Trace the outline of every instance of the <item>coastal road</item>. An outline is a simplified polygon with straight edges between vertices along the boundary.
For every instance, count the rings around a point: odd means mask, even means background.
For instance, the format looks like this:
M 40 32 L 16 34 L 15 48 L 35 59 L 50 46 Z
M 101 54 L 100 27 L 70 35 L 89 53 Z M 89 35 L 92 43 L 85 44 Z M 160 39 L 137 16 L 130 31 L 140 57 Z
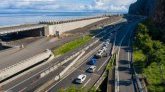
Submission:
M 25 90 L 34 90 L 34 88 L 36 88 L 42 84 L 49 80 L 54 76 L 60 73 L 68 64 L 66 64 L 63 66 L 59 68 L 58 69 L 58 70 L 53 72 L 45 78 L 38 79 L 39 76 L 41 71 L 45 70 L 46 69 L 52 65 L 57 64 L 55 63 L 59 63 L 56 61 L 63 61 L 64 59 L 65 58 L 71 55 L 71 53 L 74 53 L 72 52 L 67 54 L 66 54 L 63 56 L 57 59 L 55 59 L 49 63 L 29 73 L 24 75 L 17 79 L 11 82 L 4 86 L 3 87 L 4 90 L 10 90 L 14 91 Z M 103 35 L 102 36 L 109 31 L 108 29 L 108 31 L 101 34 L 99 35 Z M 95 39 L 92 40 L 94 41 L 98 39 L 99 38 L 95 38 Z M 92 48 L 95 48 L 95 46 L 90 49 L 89 48 L 89 52 Z M 103 30 L 100 32 L 104 31 L 106 30 Z M 98 35 L 98 37 L 102 37 L 100 36 Z M 77 52 L 76 50 L 73 52 Z M 30 87 L 29 85 L 30 83 Z M 97 47 L 97 44 L 96 45 Z
M 130 43 L 132 42 L 130 42 L 132 37 L 130 37 L 134 34 L 132 34 L 138 22 L 138 20 L 133 20 L 135 21 L 130 22 L 126 25 L 124 27 L 123 26 L 121 30 L 117 32 L 117 36 L 115 46 L 117 50 L 117 54 L 116 65 L 117 69 L 116 74 L 117 79 L 116 84 L 117 84 L 115 88 L 116 91 L 114 92 L 135 92 L 134 83 L 132 82 L 134 82 L 132 78 L 132 73 L 131 75 L 132 70 L 130 66 L 131 58 L 131 48 Z
M 17 79 L 6 85 L 3 88 L 4 88 L 4 90 L 20 91 L 21 90 L 21 91 L 24 91 L 24 90 L 33 90 L 47 81 L 54 77 L 52 77 L 58 74 L 61 72 L 61 70 L 63 70 L 68 65 L 59 68 L 58 70 L 53 72 L 52 73 L 44 78 L 44 79 L 40 79 L 40 80 L 38 80 L 39 73 L 38 72 L 41 72 L 43 70 L 47 68 L 50 67 L 51 64 L 54 64 L 57 63 L 58 60 L 53 60 L 53 63 L 47 64 L 38 69 L 37 70 L 33 71 L 19 78 L 19 79 Z M 46 48 L 52 48 L 53 47 L 61 44 L 68 41 L 68 40 L 71 40 L 71 39 L 66 39 L 63 41 L 56 42 L 55 38 L 53 41 L 52 39 L 50 40 L 50 39 L 47 39 L 45 38 L 36 43 L 35 44 L 38 44 L 34 46 L 34 44 L 33 45 L 30 45 L 30 47 L 26 47 L 26 48 L 30 48 L 31 47 L 31 48 L 36 48 L 37 45 L 38 48 L 37 48 L 37 51 L 39 49 L 43 50 L 43 49 L 46 49 Z M 101 66 L 99 64 L 100 68 L 99 68 L 99 71 L 102 71 L 102 69 L 104 69 L 105 65 L 107 64 L 105 62 Z M 41 43 L 45 43 L 44 45 L 41 45 Z M 41 48 L 38 47 L 39 46 L 41 45 Z M 62 61 L 63 59 L 58 59 Z M 107 34 L 107 32 L 104 33 L 104 34 Z M 37 52 L 34 52 L 34 53 L 37 53 Z M 66 55 L 66 58 L 68 55 Z M 32 50 L 35 51 L 34 49 Z M 102 32 L 103 30 L 101 30 Z M 98 37 L 100 37 L 99 35 Z M 94 49 L 95 47 L 93 47 Z M 63 58 L 65 58 L 64 56 Z M 103 34 L 102 34 L 103 35 Z M 42 49 L 41 48 L 42 48 Z M 32 54 L 33 55 L 33 54 Z M 65 56 L 65 55 L 64 55 Z M 98 76 L 99 77 L 99 76 Z M 97 79 L 97 78 L 96 79 Z M 96 81 L 96 80 L 95 81 Z

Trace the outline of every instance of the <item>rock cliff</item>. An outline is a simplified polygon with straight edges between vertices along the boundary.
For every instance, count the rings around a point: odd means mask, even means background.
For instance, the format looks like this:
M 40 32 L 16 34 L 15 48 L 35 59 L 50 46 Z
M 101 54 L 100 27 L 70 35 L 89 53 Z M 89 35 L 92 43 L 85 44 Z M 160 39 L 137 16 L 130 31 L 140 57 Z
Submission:
M 165 0 L 136 0 L 138 1 L 130 5 L 129 12 L 129 14 L 140 15 L 142 15 L 150 17 L 156 24 L 160 25 L 165 26 Z
M 156 4 L 156 0 L 136 0 L 138 1 L 130 5 L 129 12 L 129 14 L 141 15 L 150 16 L 153 14 L 156 8 L 155 9 Z

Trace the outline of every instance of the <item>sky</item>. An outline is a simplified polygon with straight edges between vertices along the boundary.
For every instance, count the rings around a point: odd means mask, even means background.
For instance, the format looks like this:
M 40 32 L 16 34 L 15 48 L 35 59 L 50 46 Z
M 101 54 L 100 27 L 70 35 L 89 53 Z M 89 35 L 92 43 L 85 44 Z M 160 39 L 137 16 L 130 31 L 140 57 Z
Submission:
M 34 12 L 68 12 L 74 12 L 79 11 L 77 12 L 86 11 L 95 11 L 118 12 L 128 12 L 129 5 L 137 0 L 0 0 L 0 11 L 1 13 L 12 12 L 23 12 L 27 11 Z

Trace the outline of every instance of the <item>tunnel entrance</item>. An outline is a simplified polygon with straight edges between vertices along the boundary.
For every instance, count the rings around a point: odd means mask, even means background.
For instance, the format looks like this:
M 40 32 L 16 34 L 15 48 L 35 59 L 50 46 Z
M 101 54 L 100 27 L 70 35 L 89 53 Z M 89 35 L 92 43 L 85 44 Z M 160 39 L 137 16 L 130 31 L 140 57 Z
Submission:
M 30 37 L 35 37 L 33 38 L 37 37 L 41 37 L 45 35 L 44 32 L 44 28 L 37 28 L 39 29 L 35 29 L 24 31 L 19 32 L 4 34 L 5 35 L 0 35 L 1 42 L 2 41 L 11 41 L 18 40 Z

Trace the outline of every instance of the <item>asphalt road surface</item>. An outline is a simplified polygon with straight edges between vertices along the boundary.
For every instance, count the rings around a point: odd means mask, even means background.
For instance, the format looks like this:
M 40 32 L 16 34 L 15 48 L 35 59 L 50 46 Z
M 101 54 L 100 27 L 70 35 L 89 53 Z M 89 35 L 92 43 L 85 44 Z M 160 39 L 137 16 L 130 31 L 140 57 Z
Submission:
M 138 21 L 139 20 L 135 20 L 131 22 L 130 22 L 124 26 L 117 32 L 115 47 L 116 46 L 117 49 L 118 48 L 117 54 L 118 52 L 117 62 L 116 66 L 118 67 L 117 70 L 118 76 L 118 80 L 117 80 L 118 82 L 117 89 L 114 90 L 119 90 L 116 92 L 134 92 L 135 90 L 133 81 L 134 82 L 132 78 L 132 73 L 131 75 L 132 70 L 130 66 L 131 58 L 131 52 L 130 54 L 131 49 L 130 42 L 131 44 L 130 40 L 135 27 L 137 25 Z

